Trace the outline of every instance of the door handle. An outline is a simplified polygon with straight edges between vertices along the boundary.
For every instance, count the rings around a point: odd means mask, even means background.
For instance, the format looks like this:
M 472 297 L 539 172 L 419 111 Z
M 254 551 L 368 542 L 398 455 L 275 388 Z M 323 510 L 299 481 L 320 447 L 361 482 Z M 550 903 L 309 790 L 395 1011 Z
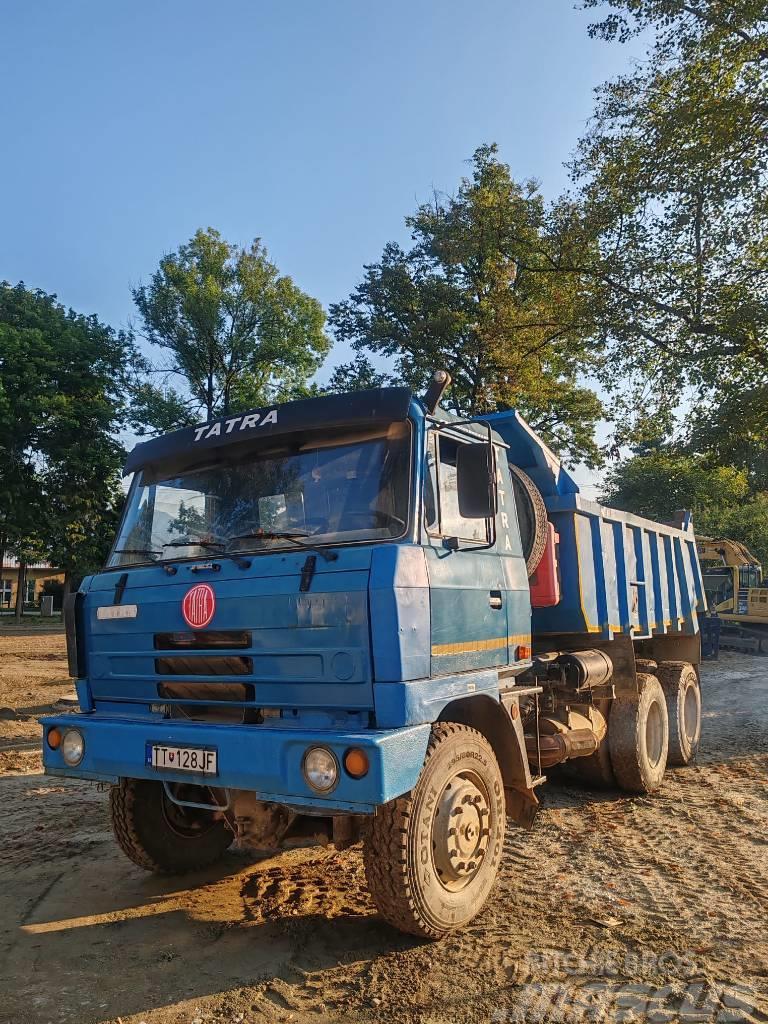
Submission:
M 502 609 L 502 595 L 500 590 L 491 590 L 489 596 L 489 603 L 491 608 L 498 609 Z

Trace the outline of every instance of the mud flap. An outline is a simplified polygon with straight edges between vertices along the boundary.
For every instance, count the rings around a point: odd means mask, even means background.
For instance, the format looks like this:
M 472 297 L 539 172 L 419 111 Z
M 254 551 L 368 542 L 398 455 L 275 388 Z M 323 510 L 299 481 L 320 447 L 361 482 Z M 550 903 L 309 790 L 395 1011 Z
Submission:
M 540 805 L 533 789 L 520 789 L 505 787 L 506 813 L 508 818 L 512 819 L 519 826 L 527 830 L 531 830 L 538 812 Z

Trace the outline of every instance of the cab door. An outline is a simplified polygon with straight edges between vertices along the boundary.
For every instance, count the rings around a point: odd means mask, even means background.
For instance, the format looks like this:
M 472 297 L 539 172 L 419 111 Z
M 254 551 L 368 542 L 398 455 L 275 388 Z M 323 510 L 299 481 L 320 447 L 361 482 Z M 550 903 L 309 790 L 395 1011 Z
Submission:
M 425 544 L 431 603 L 431 676 L 438 676 L 506 665 L 508 661 L 507 590 L 503 568 L 496 546 L 489 546 L 494 533 L 490 519 L 466 519 L 459 512 L 456 465 L 459 446 L 473 442 L 444 428 L 431 430 L 428 436 L 424 501 L 425 523 Z

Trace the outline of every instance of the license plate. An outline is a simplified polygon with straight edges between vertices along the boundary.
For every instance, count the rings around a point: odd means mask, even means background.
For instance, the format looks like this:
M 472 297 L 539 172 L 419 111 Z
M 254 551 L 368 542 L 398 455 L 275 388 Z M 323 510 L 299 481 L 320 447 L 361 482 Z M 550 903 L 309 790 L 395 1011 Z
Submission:
M 217 749 L 209 748 L 146 744 L 146 765 L 157 769 L 177 771 L 208 775 L 214 775 L 218 774 Z

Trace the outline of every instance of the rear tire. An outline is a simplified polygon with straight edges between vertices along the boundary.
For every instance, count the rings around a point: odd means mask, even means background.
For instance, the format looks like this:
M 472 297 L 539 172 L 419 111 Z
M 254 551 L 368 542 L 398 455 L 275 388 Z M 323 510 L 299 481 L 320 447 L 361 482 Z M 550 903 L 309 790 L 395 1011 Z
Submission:
M 573 759 L 563 763 L 568 775 L 581 784 L 588 788 L 601 789 L 615 789 L 617 785 L 611 762 L 609 749 L 608 736 L 606 735 L 601 742 L 596 752 L 590 756 Z
M 218 861 L 233 842 L 234 835 L 223 819 L 215 818 L 211 812 L 182 808 L 169 801 L 161 782 L 152 780 L 122 779 L 110 792 L 110 810 L 112 825 L 118 844 L 129 859 L 143 869 L 160 874 L 180 874 L 204 868 Z
M 425 761 L 416 786 L 409 793 L 378 808 L 364 841 L 364 864 L 370 893 L 384 920 L 400 930 L 423 938 L 438 939 L 468 923 L 484 906 L 497 874 L 503 850 L 505 811 L 503 780 L 493 749 L 483 735 L 468 726 L 452 723 L 437 723 L 433 728 Z
M 691 664 L 682 662 L 670 662 L 660 665 L 659 676 L 666 699 L 669 722 L 669 743 L 668 764 L 676 766 L 684 766 L 693 762 L 697 755 L 701 733 L 701 695 L 699 679 L 695 669 Z
M 639 698 L 634 700 L 621 697 L 614 700 L 610 711 L 608 737 L 611 763 L 616 780 L 621 789 L 635 793 L 651 793 L 658 789 L 662 782 L 666 766 L 669 740 L 669 730 L 666 701 L 661 685 L 655 676 L 638 674 Z

